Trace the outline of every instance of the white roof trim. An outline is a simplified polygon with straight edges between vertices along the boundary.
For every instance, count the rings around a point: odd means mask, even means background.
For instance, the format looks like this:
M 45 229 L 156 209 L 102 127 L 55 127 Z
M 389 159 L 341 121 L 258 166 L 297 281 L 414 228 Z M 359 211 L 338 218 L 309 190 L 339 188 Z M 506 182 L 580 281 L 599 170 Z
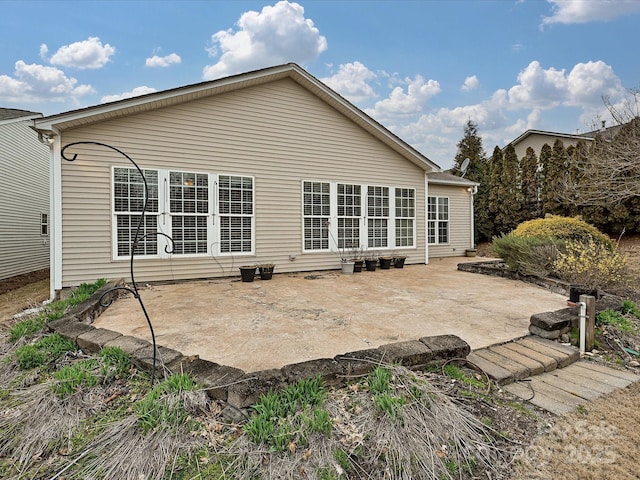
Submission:
M 43 115 L 39 113 L 34 113 L 34 114 L 11 118 L 11 119 L 0 120 L 0 125 L 10 124 L 12 123 L 23 122 L 33 120 L 39 118 L 41 118 Z

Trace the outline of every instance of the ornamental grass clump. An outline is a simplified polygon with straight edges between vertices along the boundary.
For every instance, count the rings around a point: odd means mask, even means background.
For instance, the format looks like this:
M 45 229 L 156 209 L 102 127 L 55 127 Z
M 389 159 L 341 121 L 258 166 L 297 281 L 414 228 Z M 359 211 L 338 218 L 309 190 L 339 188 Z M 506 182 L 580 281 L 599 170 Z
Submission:
M 610 248 L 604 245 L 591 240 L 580 242 L 572 241 L 566 243 L 563 250 L 559 252 L 553 264 L 554 273 L 559 278 L 573 284 L 577 284 L 592 288 L 606 288 L 623 286 L 627 278 L 627 258 L 618 252 L 614 246 Z

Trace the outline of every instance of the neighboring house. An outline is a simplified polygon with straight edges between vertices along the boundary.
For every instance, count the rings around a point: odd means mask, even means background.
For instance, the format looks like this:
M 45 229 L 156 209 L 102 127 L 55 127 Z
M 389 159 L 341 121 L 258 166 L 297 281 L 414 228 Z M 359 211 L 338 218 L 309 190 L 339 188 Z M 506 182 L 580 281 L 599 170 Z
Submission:
M 562 133 L 537 130 L 528 130 L 511 142 L 515 150 L 518 159 L 522 159 L 526 154 L 526 150 L 531 147 L 539 159 L 542 147 L 547 144 L 552 148 L 556 140 L 561 140 L 565 148 L 576 145 L 580 141 L 584 141 L 591 142 L 597 132 L 593 132 L 582 134 L 566 134 Z
M 32 129 L 33 119 L 42 117 L 41 114 L 23 110 L 0 108 L 0 159 L 2 170 L 0 177 L 0 280 L 39 270 L 49 268 L 49 166 L 50 150 L 48 146 L 39 141 L 38 133 Z
M 135 257 L 135 279 L 145 282 L 205 278 L 238 274 L 238 266 L 274 262 L 278 273 L 339 268 L 340 255 L 352 256 L 351 248 L 362 247 L 365 255 L 392 253 L 407 255 L 406 263 L 427 263 L 429 256 L 463 255 L 465 248 L 473 247 L 471 203 L 474 183 L 441 174 L 442 169 L 300 67 L 288 64 L 65 113 L 35 120 L 35 128 L 53 144 L 54 251 L 51 288 L 55 291 L 99 278 L 129 277 L 130 246 L 143 200 L 141 178 L 131 164 L 118 153 L 97 145 L 77 145 L 66 152 L 78 156 L 72 163 L 61 159 L 61 148 L 72 142 L 89 141 L 106 143 L 126 153 L 143 168 L 150 187 L 150 209 L 145 215 L 145 237 Z M 167 254 L 168 240 L 157 232 L 173 236 L 176 250 Z

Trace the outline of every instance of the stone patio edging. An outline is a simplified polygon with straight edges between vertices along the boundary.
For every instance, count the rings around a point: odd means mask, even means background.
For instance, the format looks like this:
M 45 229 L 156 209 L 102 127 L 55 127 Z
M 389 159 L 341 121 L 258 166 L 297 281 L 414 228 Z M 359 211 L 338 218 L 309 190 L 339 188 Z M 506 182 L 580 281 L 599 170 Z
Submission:
M 248 373 L 240 369 L 201 359 L 197 356 L 185 356 L 176 350 L 156 345 L 156 367 L 172 372 L 189 373 L 196 382 L 203 386 L 210 398 L 223 401 L 238 409 L 245 408 L 257 402 L 261 396 L 273 390 L 281 389 L 302 379 L 320 377 L 328 386 L 343 386 L 353 380 L 366 375 L 377 366 L 385 364 L 400 364 L 411 369 L 420 369 L 432 364 L 440 364 L 455 358 L 466 358 L 470 351 L 470 345 L 455 335 L 425 336 L 419 339 L 387 344 L 374 348 L 341 354 L 331 358 L 321 358 L 283 366 L 279 369 L 271 369 Z M 111 288 L 124 285 L 124 279 L 119 279 L 108 283 L 93 294 L 91 298 L 73 308 L 63 317 L 48 324 L 49 329 L 76 343 L 79 348 L 90 353 L 97 353 L 103 348 L 109 346 L 118 347 L 131 356 L 133 364 L 142 370 L 151 371 L 153 367 L 153 345 L 148 341 L 91 325 L 107 307 L 100 304 L 100 297 Z
M 476 273 L 493 276 L 502 277 L 515 280 L 519 280 L 537 285 L 546 288 L 552 292 L 563 295 L 569 295 L 570 283 L 555 278 L 524 275 L 512 271 L 507 268 L 502 260 L 489 260 L 491 261 L 467 262 L 458 264 L 457 270 L 472 273 Z

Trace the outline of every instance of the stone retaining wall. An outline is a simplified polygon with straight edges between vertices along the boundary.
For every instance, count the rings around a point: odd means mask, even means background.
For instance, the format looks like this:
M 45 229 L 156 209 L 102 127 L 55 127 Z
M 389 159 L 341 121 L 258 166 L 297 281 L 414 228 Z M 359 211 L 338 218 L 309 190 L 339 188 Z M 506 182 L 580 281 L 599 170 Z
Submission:
M 394 363 L 413 369 L 423 368 L 428 365 L 441 363 L 454 358 L 466 358 L 471 348 L 465 341 L 454 335 L 441 335 L 383 345 L 377 348 L 345 353 L 332 358 L 321 358 L 285 366 L 281 368 L 248 373 L 236 368 L 201 359 L 197 356 L 188 357 L 175 350 L 160 346 L 156 348 L 156 370 L 166 369 L 170 371 L 188 373 L 205 388 L 211 398 L 224 401 L 240 410 L 258 401 L 261 395 L 287 386 L 305 378 L 321 377 L 327 385 L 340 386 L 368 373 L 378 365 Z M 91 324 L 107 307 L 100 304 L 100 299 L 104 293 L 117 286 L 123 285 L 123 279 L 107 284 L 96 292 L 90 299 L 74 308 L 64 317 L 49 323 L 48 328 L 73 341 L 83 350 L 90 353 L 97 353 L 106 346 L 118 347 L 131 356 L 133 363 L 139 368 L 149 371 L 153 369 L 153 347 L 150 342 L 103 328 L 95 328 Z

